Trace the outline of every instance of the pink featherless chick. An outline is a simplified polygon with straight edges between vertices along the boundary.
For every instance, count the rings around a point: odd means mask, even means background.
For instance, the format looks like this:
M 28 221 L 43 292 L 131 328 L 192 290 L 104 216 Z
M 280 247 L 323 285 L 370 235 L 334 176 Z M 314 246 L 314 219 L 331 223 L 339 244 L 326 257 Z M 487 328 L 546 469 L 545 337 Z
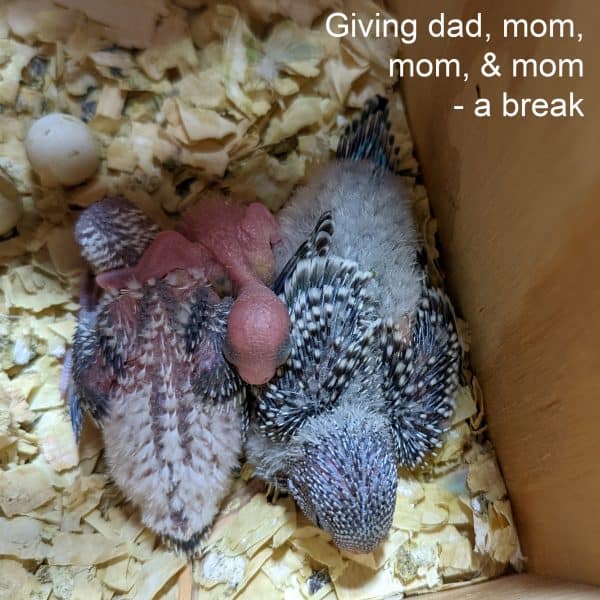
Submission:
M 272 246 L 280 241 L 278 224 L 267 208 L 256 202 L 246 207 L 231 198 L 216 194 L 211 194 L 202 199 L 196 206 L 186 212 L 177 228 L 180 233 L 191 241 L 199 243 L 212 252 L 215 258 L 223 267 L 231 282 L 235 300 L 228 319 L 227 333 L 223 346 L 223 352 L 228 361 L 237 367 L 240 377 L 250 385 L 263 385 L 273 377 L 277 368 L 286 361 L 289 354 L 290 317 L 286 306 L 269 287 L 275 276 L 275 264 Z
M 152 279 L 160 279 L 176 269 L 200 269 L 206 278 L 218 292 L 228 292 L 230 285 L 224 268 L 214 257 L 212 253 L 202 245 L 188 240 L 180 233 L 170 230 L 159 232 L 149 244 L 136 265 L 104 271 L 96 276 L 96 284 L 104 290 L 117 290 L 127 288 L 135 282 L 142 284 Z

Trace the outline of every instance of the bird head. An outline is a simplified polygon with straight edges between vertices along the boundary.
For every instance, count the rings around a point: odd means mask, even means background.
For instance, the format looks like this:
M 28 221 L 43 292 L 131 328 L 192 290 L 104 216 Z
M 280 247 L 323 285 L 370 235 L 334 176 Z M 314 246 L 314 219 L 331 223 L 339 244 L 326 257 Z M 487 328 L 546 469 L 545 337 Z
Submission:
M 75 226 L 75 238 L 81 249 L 81 253 L 91 266 L 95 274 L 136 264 L 146 248 L 158 233 L 158 226 L 144 213 L 123 197 L 106 197 L 86 208 L 81 214 Z
M 391 526 L 395 505 L 398 477 L 392 441 L 388 425 L 381 415 L 359 407 L 324 412 L 307 423 L 297 436 L 298 447 L 289 470 L 288 489 L 302 511 L 319 527 L 329 533 L 338 548 L 355 553 L 371 553 L 386 537 Z
M 256 281 L 243 288 L 234 303 L 228 318 L 227 333 L 223 346 L 223 353 L 226 359 L 236 367 L 241 379 L 252 385 L 263 385 L 273 377 L 277 368 L 287 360 L 290 350 L 290 331 L 291 323 L 287 308 L 283 303 L 270 289 L 260 282 Z

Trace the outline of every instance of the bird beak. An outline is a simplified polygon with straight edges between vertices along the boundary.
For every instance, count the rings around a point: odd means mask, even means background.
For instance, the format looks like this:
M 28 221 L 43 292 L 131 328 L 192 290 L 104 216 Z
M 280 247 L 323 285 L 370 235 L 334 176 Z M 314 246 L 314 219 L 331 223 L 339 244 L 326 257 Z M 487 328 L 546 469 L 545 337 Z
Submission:
M 274 375 L 274 371 L 272 370 L 267 373 L 261 372 L 247 371 L 244 369 L 239 369 L 238 367 L 238 372 L 241 378 L 247 383 L 251 385 L 263 385 L 267 383 Z

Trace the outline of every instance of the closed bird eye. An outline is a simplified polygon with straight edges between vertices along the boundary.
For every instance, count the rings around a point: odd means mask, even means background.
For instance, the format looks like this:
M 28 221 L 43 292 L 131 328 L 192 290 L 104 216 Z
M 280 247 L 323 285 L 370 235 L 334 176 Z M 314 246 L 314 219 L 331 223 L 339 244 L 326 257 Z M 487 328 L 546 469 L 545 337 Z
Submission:
M 290 354 L 291 350 L 291 342 L 289 336 L 280 346 L 275 357 L 276 366 L 280 366 L 286 362 Z
M 236 365 L 236 362 L 238 359 L 237 353 L 235 352 L 228 339 L 226 337 L 222 345 L 222 353 L 225 359 L 231 364 Z

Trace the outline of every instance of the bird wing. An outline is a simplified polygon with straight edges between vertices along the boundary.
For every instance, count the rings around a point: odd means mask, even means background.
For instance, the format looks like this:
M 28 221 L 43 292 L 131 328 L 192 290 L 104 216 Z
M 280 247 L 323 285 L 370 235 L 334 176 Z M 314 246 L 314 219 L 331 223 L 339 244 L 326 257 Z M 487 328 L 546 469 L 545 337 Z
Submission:
M 336 153 L 336 159 L 343 160 L 362 161 L 366 160 L 372 162 L 375 168 L 375 173 L 388 171 L 395 172 L 397 166 L 399 149 L 395 142 L 394 136 L 391 132 L 391 123 L 389 119 L 389 111 L 388 100 L 381 96 L 377 95 L 366 102 L 359 118 L 352 121 L 345 130 L 339 141 Z
M 83 422 L 84 410 L 88 410 L 96 421 L 106 414 L 108 402 L 108 389 L 110 385 L 110 377 L 102 362 L 102 358 L 96 333 L 97 312 L 90 312 L 80 316 L 73 340 L 72 357 L 72 372 L 66 391 L 71 421 L 75 436 L 78 442 Z
M 310 236 L 302 243 L 294 254 L 284 266 L 272 286 L 273 291 L 278 295 L 283 293 L 285 283 L 294 271 L 299 261 L 317 256 L 327 256 L 331 242 L 331 238 L 334 232 L 334 225 L 331 211 L 326 211 L 321 215 Z
M 366 285 L 371 277 L 370 273 L 360 271 L 356 263 L 336 257 L 315 257 L 298 261 L 295 269 L 285 282 L 282 298 L 289 308 L 291 322 L 291 352 L 287 363 L 279 369 L 275 377 L 268 385 L 255 389 L 257 419 L 263 433 L 273 439 L 289 439 L 307 419 L 335 405 L 343 392 L 359 378 L 368 379 L 372 371 L 370 348 L 377 333 L 376 304 L 366 290 Z
M 408 344 L 398 325 L 391 322 L 384 323 L 382 340 L 383 382 L 382 386 L 383 398 L 390 415 L 400 465 L 412 468 L 421 463 L 432 450 L 441 446 L 441 439 L 446 430 L 448 421 L 454 410 L 454 399 L 458 384 L 461 352 L 451 304 L 444 292 L 438 289 L 424 286 L 423 293 L 412 325 Z
M 218 405 L 224 402 L 243 403 L 245 399 L 245 388 L 240 378 L 223 356 L 222 349 L 227 327 L 227 320 L 233 301 L 230 297 L 220 301 L 208 285 L 199 285 L 192 293 L 185 309 L 184 325 L 184 335 L 186 352 L 191 359 L 194 366 L 192 385 L 195 394 Z
M 108 413 L 110 391 L 117 378 L 123 375 L 125 365 L 129 357 L 137 329 L 137 316 L 139 299 L 137 294 L 121 294 L 117 296 L 107 294 L 103 296 L 98 305 L 92 309 L 86 307 L 80 312 L 79 319 L 73 342 L 72 382 L 68 387 L 67 394 L 72 425 L 78 440 L 83 420 L 83 413 L 86 408 L 97 423 Z

